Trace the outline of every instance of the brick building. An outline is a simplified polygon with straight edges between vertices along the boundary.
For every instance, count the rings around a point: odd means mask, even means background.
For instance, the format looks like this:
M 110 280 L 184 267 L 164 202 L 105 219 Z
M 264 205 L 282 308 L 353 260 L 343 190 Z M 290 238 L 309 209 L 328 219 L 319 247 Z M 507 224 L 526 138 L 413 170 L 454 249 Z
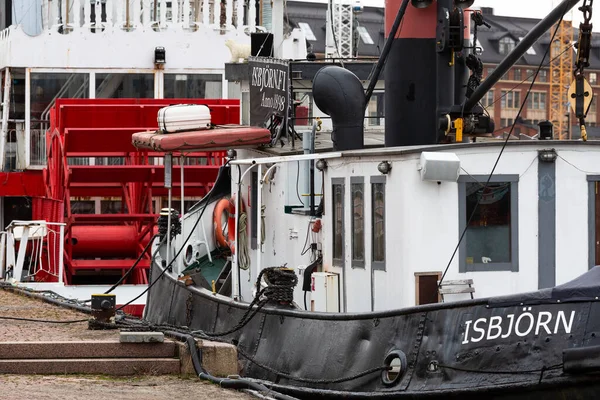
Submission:
M 526 53 L 517 63 L 494 87 L 481 102 L 495 120 L 497 136 L 509 131 L 516 116 L 533 77 L 549 46 L 552 32 L 549 32 L 533 46 Z M 500 62 L 533 27 L 538 23 L 540 19 L 502 16 L 494 15 L 492 8 L 481 8 L 486 21 L 491 25 L 491 29 L 484 27 L 480 28 L 478 34 L 478 44 L 483 50 L 481 57 L 484 64 L 484 78 L 489 75 Z M 530 135 L 537 130 L 536 123 L 550 118 L 550 55 L 548 54 L 530 94 L 513 133 Z M 593 88 L 595 96 L 600 95 L 600 86 L 597 78 L 600 73 L 600 42 L 594 40 L 591 55 L 591 65 L 586 71 L 586 76 Z M 590 128 L 597 127 L 598 103 L 595 98 L 591 106 L 586 120 Z M 579 128 L 572 123 L 571 132 L 573 138 L 580 138 Z M 573 113 L 569 121 L 575 121 Z M 591 129 L 589 133 L 595 133 L 597 129 Z

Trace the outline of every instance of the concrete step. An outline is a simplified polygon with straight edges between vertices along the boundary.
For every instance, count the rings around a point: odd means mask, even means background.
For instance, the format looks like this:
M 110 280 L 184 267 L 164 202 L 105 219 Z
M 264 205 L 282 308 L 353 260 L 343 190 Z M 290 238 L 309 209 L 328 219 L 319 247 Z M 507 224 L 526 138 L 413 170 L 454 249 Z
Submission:
M 151 374 L 155 375 L 176 374 L 180 374 L 180 363 L 179 359 L 173 358 L 131 358 L 127 359 L 119 358 L 97 358 L 89 359 L 81 358 L 79 359 L 36 359 L 38 360 L 24 359 L 0 360 L 0 374 L 84 374 L 119 375 L 130 375 Z
M 112 341 L 83 341 L 43 342 L 0 342 L 0 360 L 29 359 L 75 359 L 80 358 L 89 359 L 102 358 L 106 359 L 129 358 L 169 358 L 178 357 L 178 345 L 170 340 L 163 343 L 121 343 L 117 340 Z

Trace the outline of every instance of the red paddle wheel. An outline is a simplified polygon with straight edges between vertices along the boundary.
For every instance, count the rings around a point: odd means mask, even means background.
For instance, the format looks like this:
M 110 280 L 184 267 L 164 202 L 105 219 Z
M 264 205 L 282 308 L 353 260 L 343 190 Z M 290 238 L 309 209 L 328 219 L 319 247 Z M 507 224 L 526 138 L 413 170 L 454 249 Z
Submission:
M 151 100 L 129 99 L 58 99 L 51 113 L 50 129 L 47 133 L 48 164 L 43 173 L 47 197 L 34 199 L 33 218 L 65 223 L 64 270 L 64 282 L 68 284 L 91 283 L 111 283 L 121 277 L 124 272 L 132 266 L 156 231 L 155 223 L 157 218 L 153 205 L 153 198 L 168 195 L 164 185 L 164 167 L 154 161 L 163 158 L 164 153 L 141 151 L 132 146 L 132 133 L 143 131 L 155 131 L 157 127 L 157 113 L 160 108 L 174 104 L 204 104 L 209 107 L 213 124 L 239 124 L 240 109 L 238 100 L 170 99 Z M 197 152 L 185 155 L 196 161 L 195 165 L 184 165 L 185 196 L 204 196 L 210 189 L 224 160 L 225 152 Z M 74 198 L 86 198 L 101 197 L 120 200 L 121 212 L 107 214 L 73 214 L 71 204 Z M 147 252 L 126 282 L 132 284 L 146 284 L 151 255 Z M 180 196 L 180 166 L 173 167 L 173 196 Z M 56 272 L 50 266 L 50 274 L 37 274 L 36 281 L 56 281 Z

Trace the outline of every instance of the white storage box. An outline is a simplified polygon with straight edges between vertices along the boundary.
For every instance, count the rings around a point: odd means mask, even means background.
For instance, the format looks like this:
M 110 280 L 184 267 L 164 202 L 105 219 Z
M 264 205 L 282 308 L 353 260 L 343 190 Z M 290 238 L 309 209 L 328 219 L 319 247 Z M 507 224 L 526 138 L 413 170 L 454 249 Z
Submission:
M 209 108 L 204 105 L 175 105 L 162 108 L 158 111 L 158 125 L 160 133 L 172 133 L 186 131 L 210 129 L 211 123 L 211 117 Z

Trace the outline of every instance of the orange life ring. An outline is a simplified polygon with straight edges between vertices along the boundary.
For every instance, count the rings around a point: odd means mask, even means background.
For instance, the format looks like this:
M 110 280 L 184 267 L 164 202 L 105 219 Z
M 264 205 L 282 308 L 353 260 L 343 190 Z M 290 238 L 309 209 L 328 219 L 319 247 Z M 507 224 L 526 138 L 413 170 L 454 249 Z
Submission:
M 215 229 L 215 237 L 217 244 L 221 247 L 229 247 L 234 254 L 234 248 L 233 244 L 235 239 L 235 197 L 230 198 L 223 198 L 218 201 L 213 212 L 213 221 Z M 227 210 L 228 215 L 227 230 L 227 239 L 225 236 L 223 231 L 222 220 L 223 213 Z M 246 211 L 242 200 L 241 207 L 242 212 Z

